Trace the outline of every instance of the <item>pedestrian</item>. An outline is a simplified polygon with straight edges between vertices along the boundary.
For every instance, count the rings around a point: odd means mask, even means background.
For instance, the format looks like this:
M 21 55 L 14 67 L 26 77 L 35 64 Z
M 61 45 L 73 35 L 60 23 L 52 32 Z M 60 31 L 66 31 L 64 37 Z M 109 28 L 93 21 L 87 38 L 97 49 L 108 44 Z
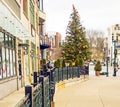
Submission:
M 46 64 L 42 67 L 44 68 L 41 70 L 41 75 L 44 75 L 46 77 L 47 76 L 47 72 L 48 70 Z
M 47 69 L 51 68 L 50 67 L 50 62 L 49 60 L 46 64 Z
M 114 66 L 114 71 L 113 76 L 116 76 L 117 71 L 118 72 L 119 67 L 118 64 L 115 68 Z

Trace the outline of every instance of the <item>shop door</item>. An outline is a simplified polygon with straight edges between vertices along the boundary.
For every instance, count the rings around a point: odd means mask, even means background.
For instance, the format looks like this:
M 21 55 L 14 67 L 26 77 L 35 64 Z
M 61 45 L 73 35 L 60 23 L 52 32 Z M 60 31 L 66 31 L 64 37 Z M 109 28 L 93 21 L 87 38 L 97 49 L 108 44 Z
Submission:
M 22 60 L 22 48 L 20 47 L 18 47 L 18 68 L 19 82 L 19 87 L 23 87 L 24 83 L 23 85 L 24 80 L 23 69 L 23 64 L 24 64 Z

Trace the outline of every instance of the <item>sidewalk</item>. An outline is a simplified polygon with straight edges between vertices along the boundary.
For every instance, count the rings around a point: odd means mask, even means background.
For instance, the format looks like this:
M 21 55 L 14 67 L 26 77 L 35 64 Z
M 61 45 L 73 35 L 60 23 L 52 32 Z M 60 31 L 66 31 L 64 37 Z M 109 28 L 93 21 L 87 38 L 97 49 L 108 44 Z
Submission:
M 22 99 L 25 95 L 25 90 L 26 89 L 23 88 L 19 89 L 19 90 L 12 93 L 4 98 L 0 100 L 0 107 L 19 107 L 15 105 L 18 104 Z M 66 80 L 64 82 L 64 89 L 66 86 L 70 86 L 68 85 L 79 83 L 85 80 L 83 76 L 79 77 L 81 78 L 77 78 Z M 63 85 L 59 86 L 59 89 L 57 87 L 57 83 L 56 85 L 56 90 L 59 90 L 60 88 L 60 91 L 62 87 L 63 89 Z M 61 83 L 63 83 L 62 80 Z M 65 84 L 66 83 L 68 84 Z
M 4 98 L 0 100 L 0 107 L 15 107 L 18 102 L 25 96 L 24 88 L 19 89 L 21 90 L 16 91 Z
M 120 76 L 112 77 L 114 76 L 105 77 L 107 76 L 102 76 L 98 77 L 94 76 L 89 76 L 89 80 L 85 80 L 81 78 L 79 80 L 78 78 L 65 81 L 66 83 L 63 88 L 62 86 L 58 89 L 57 90 L 55 94 L 55 107 L 120 107 Z M 5 98 L 1 100 L 0 101 L 0 107 L 16 107 L 16 104 L 25 96 L 24 93 L 24 88 L 23 88 L 18 91 L 16 91 Z
M 94 76 L 90 76 L 88 81 L 87 81 L 80 83 L 74 84 L 70 86 L 60 89 L 62 90 L 57 90 L 57 91 L 55 95 L 55 107 L 120 107 L 120 76 L 112 77 L 114 76 L 105 77 L 107 76 L 102 76 L 98 77 Z

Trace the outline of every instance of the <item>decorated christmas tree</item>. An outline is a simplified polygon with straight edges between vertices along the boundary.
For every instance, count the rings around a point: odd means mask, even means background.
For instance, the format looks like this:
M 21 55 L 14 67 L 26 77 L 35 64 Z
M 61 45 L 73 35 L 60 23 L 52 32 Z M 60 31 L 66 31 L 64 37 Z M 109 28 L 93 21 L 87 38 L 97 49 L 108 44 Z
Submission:
M 73 11 L 71 15 L 70 16 L 70 20 L 67 27 L 66 34 L 66 39 L 62 46 L 62 55 L 63 59 L 67 60 L 71 60 L 75 62 L 75 61 L 79 59 L 83 59 L 85 61 L 91 58 L 90 57 L 91 54 L 88 41 L 86 37 L 85 29 L 80 22 L 80 17 L 77 10 L 75 8 L 73 4 Z

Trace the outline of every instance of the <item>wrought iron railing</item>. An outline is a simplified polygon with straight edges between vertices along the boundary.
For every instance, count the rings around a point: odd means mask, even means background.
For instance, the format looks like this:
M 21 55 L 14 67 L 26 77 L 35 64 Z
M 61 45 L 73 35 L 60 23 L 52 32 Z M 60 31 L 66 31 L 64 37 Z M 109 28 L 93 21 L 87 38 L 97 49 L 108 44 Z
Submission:
M 67 80 L 71 78 L 73 79 L 74 78 L 78 77 L 79 79 L 80 75 L 88 75 L 89 71 L 89 67 L 87 65 L 86 69 L 85 67 L 68 67 L 60 68 L 56 68 L 54 71 L 54 75 L 55 83 L 60 81 Z
M 34 90 L 33 95 L 33 107 L 42 107 L 42 85 L 41 82 L 37 89 Z
M 85 66 L 87 67 L 68 67 L 60 68 L 56 68 L 49 70 L 48 71 L 44 70 L 38 74 L 38 72 L 34 72 L 33 77 L 33 81 L 35 82 L 31 85 L 29 85 L 25 86 L 25 97 L 16 105 L 20 105 L 19 106 L 20 107 L 51 107 L 51 103 L 53 100 L 54 95 L 55 91 L 55 83 L 57 83 L 61 81 L 75 78 L 80 78 L 81 75 L 88 75 L 89 73 L 89 66 Z M 17 107 L 18 107 L 18 106 L 16 106 Z

